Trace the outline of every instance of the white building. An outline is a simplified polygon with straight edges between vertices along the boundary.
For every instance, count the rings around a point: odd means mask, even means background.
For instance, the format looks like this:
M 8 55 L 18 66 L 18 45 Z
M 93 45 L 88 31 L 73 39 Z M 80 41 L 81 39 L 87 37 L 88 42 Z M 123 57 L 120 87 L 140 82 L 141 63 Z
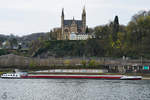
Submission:
M 93 35 L 83 34 L 79 34 L 71 33 L 70 36 L 70 40 L 86 40 L 93 37 L 91 36 Z

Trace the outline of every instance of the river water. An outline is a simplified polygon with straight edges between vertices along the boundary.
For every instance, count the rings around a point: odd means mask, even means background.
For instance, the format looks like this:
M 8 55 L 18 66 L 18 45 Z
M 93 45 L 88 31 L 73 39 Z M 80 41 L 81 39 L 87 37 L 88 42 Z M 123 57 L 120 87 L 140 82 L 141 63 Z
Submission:
M 150 100 L 150 80 L 140 80 L 136 81 L 128 80 L 103 80 L 75 79 L 0 79 L 0 100 Z

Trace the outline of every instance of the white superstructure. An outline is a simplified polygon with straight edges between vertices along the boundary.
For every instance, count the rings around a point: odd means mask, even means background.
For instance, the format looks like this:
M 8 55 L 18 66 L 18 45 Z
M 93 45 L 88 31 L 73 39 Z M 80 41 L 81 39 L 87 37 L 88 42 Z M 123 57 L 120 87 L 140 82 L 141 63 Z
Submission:
M 1 78 L 21 78 L 21 74 L 19 73 L 8 73 L 7 74 L 3 74 L 2 73 Z
M 27 76 L 29 74 L 25 72 L 18 72 L 16 73 L 9 73 L 3 74 L 2 73 L 1 78 L 21 78 L 21 76 Z
M 142 76 L 125 76 L 125 75 L 120 78 L 122 79 L 129 79 L 127 80 L 134 79 L 142 79 Z

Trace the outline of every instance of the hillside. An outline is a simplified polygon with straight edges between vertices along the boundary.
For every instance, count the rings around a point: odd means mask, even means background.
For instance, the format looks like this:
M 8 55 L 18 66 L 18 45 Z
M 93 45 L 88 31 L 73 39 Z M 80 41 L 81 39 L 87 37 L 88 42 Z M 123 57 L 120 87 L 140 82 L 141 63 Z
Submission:
M 0 34 L 0 42 L 2 42 L 8 39 L 10 37 L 7 35 Z
M 67 40 L 63 41 L 42 41 L 41 46 L 31 49 L 33 50 L 33 54 L 35 57 L 38 56 L 46 57 L 48 56 L 63 57 L 68 56 L 72 57 L 76 56 L 80 56 L 103 57 L 122 57 L 124 56 L 134 58 L 142 58 L 140 57 L 146 58 L 150 58 L 150 32 L 150 11 L 144 11 L 138 13 L 133 16 L 131 21 L 126 26 L 124 25 L 120 25 L 119 22 L 119 17 L 115 15 L 114 21 L 111 22 L 105 25 L 99 26 L 98 26 L 93 29 L 94 31 L 95 38 L 84 41 L 71 41 Z M 37 43 L 34 44 L 37 45 Z M 34 47 L 34 46 L 35 45 L 31 46 Z
M 36 40 L 40 37 L 47 39 L 45 38 L 47 38 L 47 34 L 43 32 L 39 33 L 33 33 L 29 35 L 27 35 L 20 37 L 20 40 L 23 41 L 31 41 Z

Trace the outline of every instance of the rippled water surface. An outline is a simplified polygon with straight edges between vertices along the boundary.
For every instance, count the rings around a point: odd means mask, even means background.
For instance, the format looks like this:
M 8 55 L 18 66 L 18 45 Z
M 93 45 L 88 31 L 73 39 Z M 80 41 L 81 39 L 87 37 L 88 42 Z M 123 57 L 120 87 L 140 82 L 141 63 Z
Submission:
M 150 100 L 150 80 L 143 80 L 135 81 L 129 80 L 131 81 L 126 80 L 120 81 L 122 80 L 98 80 L 80 79 L 0 79 L 0 100 Z

